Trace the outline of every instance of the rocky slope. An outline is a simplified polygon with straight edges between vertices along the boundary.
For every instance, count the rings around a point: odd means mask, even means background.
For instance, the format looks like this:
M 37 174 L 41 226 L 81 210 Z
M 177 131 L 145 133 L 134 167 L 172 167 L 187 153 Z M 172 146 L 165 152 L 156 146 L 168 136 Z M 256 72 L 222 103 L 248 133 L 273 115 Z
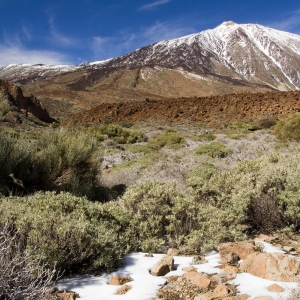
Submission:
M 114 122 L 127 121 L 135 123 L 136 122 L 150 121 L 168 123 L 202 123 L 209 124 L 213 126 L 222 126 L 229 123 L 248 120 L 257 121 L 267 116 L 271 116 L 277 118 L 281 118 L 300 111 L 300 92 L 283 92 L 249 93 L 206 97 L 182 98 L 177 98 L 160 101 L 156 100 L 148 100 L 141 102 L 111 103 L 103 103 L 96 107 L 86 112 L 73 115 L 68 122 L 70 124 L 75 124 Z
M 90 109 L 104 102 L 114 102 L 143 101 L 147 98 L 158 100 L 183 97 L 220 95 L 245 92 L 264 92 L 274 90 L 284 91 L 300 89 L 300 36 L 276 30 L 255 24 L 244 24 L 240 25 L 232 22 L 225 22 L 214 29 L 208 30 L 177 39 L 159 42 L 110 60 L 83 64 L 76 66 L 20 65 L 11 65 L 0 68 L 0 78 L 7 79 L 22 85 L 26 95 L 33 93 L 41 100 L 43 104 L 53 116 L 65 119 L 69 114 Z

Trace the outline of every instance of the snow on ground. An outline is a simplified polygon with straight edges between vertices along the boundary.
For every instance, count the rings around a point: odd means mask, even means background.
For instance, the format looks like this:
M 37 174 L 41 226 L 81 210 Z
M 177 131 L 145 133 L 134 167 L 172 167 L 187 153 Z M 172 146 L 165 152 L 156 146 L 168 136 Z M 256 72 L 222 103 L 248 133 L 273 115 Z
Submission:
M 145 253 L 133 253 L 125 257 L 124 264 L 118 271 L 100 276 L 84 275 L 79 275 L 70 277 L 66 277 L 59 281 L 57 286 L 59 290 L 73 291 L 77 292 L 82 300 L 145 300 L 156 297 L 157 290 L 166 282 L 166 278 L 152 276 L 149 272 L 150 269 L 164 254 L 156 254 L 152 257 L 145 257 Z M 275 299 L 281 300 L 286 298 L 290 290 L 296 287 L 296 283 L 279 282 L 264 279 L 245 273 L 239 273 L 234 280 L 228 282 L 236 285 L 240 294 L 246 294 L 250 295 L 249 300 L 259 296 L 271 296 Z M 197 265 L 193 265 L 198 271 L 210 274 L 221 273 L 221 269 L 215 267 L 220 264 L 220 255 L 216 252 L 206 254 L 207 263 Z M 116 295 L 116 291 L 121 287 L 108 284 L 109 278 L 115 275 L 130 277 L 134 280 L 128 283 L 133 288 L 123 295 Z M 192 257 L 174 256 L 176 270 L 167 274 L 167 276 L 176 275 L 180 276 L 185 273 L 182 269 L 192 264 Z M 285 292 L 279 294 L 270 292 L 266 288 L 275 282 L 284 288 Z M 277 252 L 281 253 L 284 252 L 267 243 L 261 242 L 264 246 L 264 252 L 272 253 Z

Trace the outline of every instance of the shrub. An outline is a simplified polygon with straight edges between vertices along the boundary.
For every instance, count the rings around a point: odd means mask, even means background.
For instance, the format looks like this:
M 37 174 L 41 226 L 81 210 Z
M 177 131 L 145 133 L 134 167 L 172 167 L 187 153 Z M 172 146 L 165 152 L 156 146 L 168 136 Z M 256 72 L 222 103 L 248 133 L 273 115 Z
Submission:
M 263 116 L 259 121 L 258 119 L 258 126 L 262 128 L 269 128 L 275 125 L 276 125 L 276 119 L 274 117 L 267 115 Z
M 274 127 L 274 131 L 277 137 L 282 140 L 291 140 L 300 141 L 300 113 L 297 113 L 285 119 L 280 120 Z
M 86 195 L 93 198 L 94 188 L 98 181 L 98 171 L 99 157 L 101 154 L 101 149 L 97 140 L 88 136 L 82 132 L 77 132 L 61 128 L 57 130 L 40 131 L 40 135 L 34 142 L 21 136 L 10 135 L 0 133 L 0 162 L 2 167 L 0 171 L 0 183 L 4 194 L 6 186 L 17 188 L 9 176 L 12 172 L 16 178 L 22 181 L 27 190 L 60 190 L 69 191 L 77 195 Z M 23 193 L 25 189 L 20 189 Z
M 202 252 L 217 244 L 218 242 L 238 239 L 242 236 L 241 232 L 237 232 L 236 226 L 227 222 L 227 215 L 217 208 L 207 204 L 199 202 L 197 198 L 190 196 L 184 196 L 175 188 L 174 184 L 170 184 L 158 182 L 147 182 L 135 186 L 129 187 L 119 202 L 111 203 L 109 205 L 120 210 L 129 217 L 129 232 L 131 236 L 136 242 L 136 246 L 135 250 L 150 251 L 159 251 L 164 244 L 174 242 L 179 246 L 182 252 L 189 253 Z
M 54 280 L 56 275 L 54 269 L 53 271 L 40 264 L 40 259 L 33 258 L 34 254 L 33 252 L 23 252 L 22 250 L 23 246 L 20 241 L 19 237 L 13 226 L 7 223 L 0 225 L 0 298 L 10 300 L 19 300 L 42 299 L 49 294 L 54 284 Z
M 89 201 L 85 198 L 76 197 L 68 193 L 64 193 L 56 194 L 52 192 L 38 193 L 33 196 L 20 198 L 18 197 L 0 198 L 0 222 L 4 223 L 8 221 L 14 224 L 18 232 L 19 240 L 23 240 L 27 251 L 35 253 L 34 258 L 39 260 L 53 269 L 54 265 L 59 270 L 74 271 L 96 269 L 102 268 L 111 270 L 118 266 L 122 260 L 123 256 L 130 250 L 131 244 L 125 232 L 126 227 L 122 226 L 122 223 L 115 218 L 99 203 L 94 203 Z
M 184 143 L 185 143 L 185 139 L 180 134 L 173 132 L 167 132 L 149 141 L 148 144 L 149 147 L 154 150 L 158 150 L 164 147 L 165 146 L 169 147 L 167 148 L 176 149 L 174 150 L 181 148 Z
M 10 107 L 10 105 L 7 98 L 2 94 L 0 94 L 0 121 L 4 120 L 3 119 L 3 117 L 8 111 L 9 113 Z
M 219 142 L 213 142 L 209 144 L 200 145 L 197 150 L 196 153 L 196 154 L 201 155 L 206 155 L 210 156 L 214 158 L 217 157 L 222 158 L 226 157 L 229 153 L 230 151 L 226 146 Z
M 101 126 L 98 129 L 101 134 L 105 135 L 109 138 L 120 144 L 131 144 L 139 142 L 143 142 L 146 141 L 146 136 L 140 131 L 136 131 L 122 127 L 118 125 L 112 124 L 105 124 Z

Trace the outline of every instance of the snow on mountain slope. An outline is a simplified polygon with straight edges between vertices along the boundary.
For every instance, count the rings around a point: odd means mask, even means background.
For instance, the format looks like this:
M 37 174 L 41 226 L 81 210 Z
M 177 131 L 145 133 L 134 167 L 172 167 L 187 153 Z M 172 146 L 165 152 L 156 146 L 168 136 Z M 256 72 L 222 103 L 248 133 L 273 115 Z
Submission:
M 181 67 L 188 71 L 200 74 L 215 74 L 221 76 L 228 76 L 233 78 L 246 80 L 255 83 L 266 84 L 279 90 L 300 89 L 300 36 L 255 24 L 244 24 L 240 25 L 232 22 L 225 22 L 214 29 L 208 30 L 176 39 L 159 42 L 110 61 L 109 65 L 116 68 L 125 67 L 129 67 L 133 68 L 147 65 L 148 66 L 159 65 L 166 68 L 176 68 Z
M 178 69 L 199 75 L 203 78 L 208 76 L 223 79 L 230 80 L 248 82 L 252 84 L 264 85 L 277 90 L 300 90 L 300 36 L 255 24 L 237 24 L 231 21 L 223 23 L 214 29 L 207 30 L 176 39 L 163 41 L 141 48 L 122 56 L 104 61 L 86 63 L 76 66 L 23 65 L 10 65 L 0 69 L 0 78 L 6 79 L 23 83 L 41 78 L 47 78 L 69 72 L 84 71 L 86 76 L 73 85 L 79 87 L 90 86 L 102 80 L 120 68 L 127 68 L 132 69 L 146 67 L 154 68 L 158 66 L 167 69 Z

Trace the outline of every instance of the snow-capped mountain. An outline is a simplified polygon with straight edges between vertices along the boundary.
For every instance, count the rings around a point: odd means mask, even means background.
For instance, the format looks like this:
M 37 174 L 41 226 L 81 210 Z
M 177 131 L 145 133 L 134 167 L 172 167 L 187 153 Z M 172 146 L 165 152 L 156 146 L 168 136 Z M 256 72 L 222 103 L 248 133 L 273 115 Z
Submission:
M 210 75 L 220 77 L 225 77 L 269 86 L 278 90 L 289 90 L 300 89 L 300 36 L 286 32 L 280 31 L 256 24 L 237 24 L 231 21 L 223 23 L 214 29 L 206 30 L 199 33 L 171 40 L 162 41 L 110 60 L 87 63 L 76 66 L 26 65 L 10 65 L 0 68 L 0 78 L 16 81 L 23 81 L 49 77 L 71 72 L 83 70 L 88 71 L 87 77 L 80 79 L 87 82 L 92 76 L 94 82 L 101 79 L 112 71 L 122 68 L 128 68 L 133 69 L 147 66 L 151 68 L 157 66 L 168 69 L 177 69 L 205 76 Z
M 211 74 L 219 76 L 228 76 L 235 79 L 240 79 L 255 83 L 264 84 L 279 90 L 300 89 L 300 36 L 255 24 L 244 24 L 240 25 L 233 22 L 225 22 L 214 29 L 201 32 L 176 39 L 159 42 L 110 61 L 108 63 L 109 66 L 117 68 L 125 67 L 135 68 L 143 66 L 160 66 L 166 68 L 182 68 L 186 71 L 192 72 L 198 74 Z
M 25 94 L 34 94 L 41 100 L 43 104 L 54 117 L 63 117 L 67 106 L 70 112 L 74 110 L 79 111 L 91 108 L 102 102 L 139 101 L 149 98 L 160 100 L 171 98 L 218 95 L 248 92 L 254 92 L 300 90 L 300 35 L 280 31 L 256 24 L 237 24 L 233 22 L 224 22 L 218 27 L 176 39 L 158 42 L 113 59 L 84 63 L 77 66 L 54 65 L 10 65 L 0 68 L 0 79 L 5 79 L 22 85 Z

